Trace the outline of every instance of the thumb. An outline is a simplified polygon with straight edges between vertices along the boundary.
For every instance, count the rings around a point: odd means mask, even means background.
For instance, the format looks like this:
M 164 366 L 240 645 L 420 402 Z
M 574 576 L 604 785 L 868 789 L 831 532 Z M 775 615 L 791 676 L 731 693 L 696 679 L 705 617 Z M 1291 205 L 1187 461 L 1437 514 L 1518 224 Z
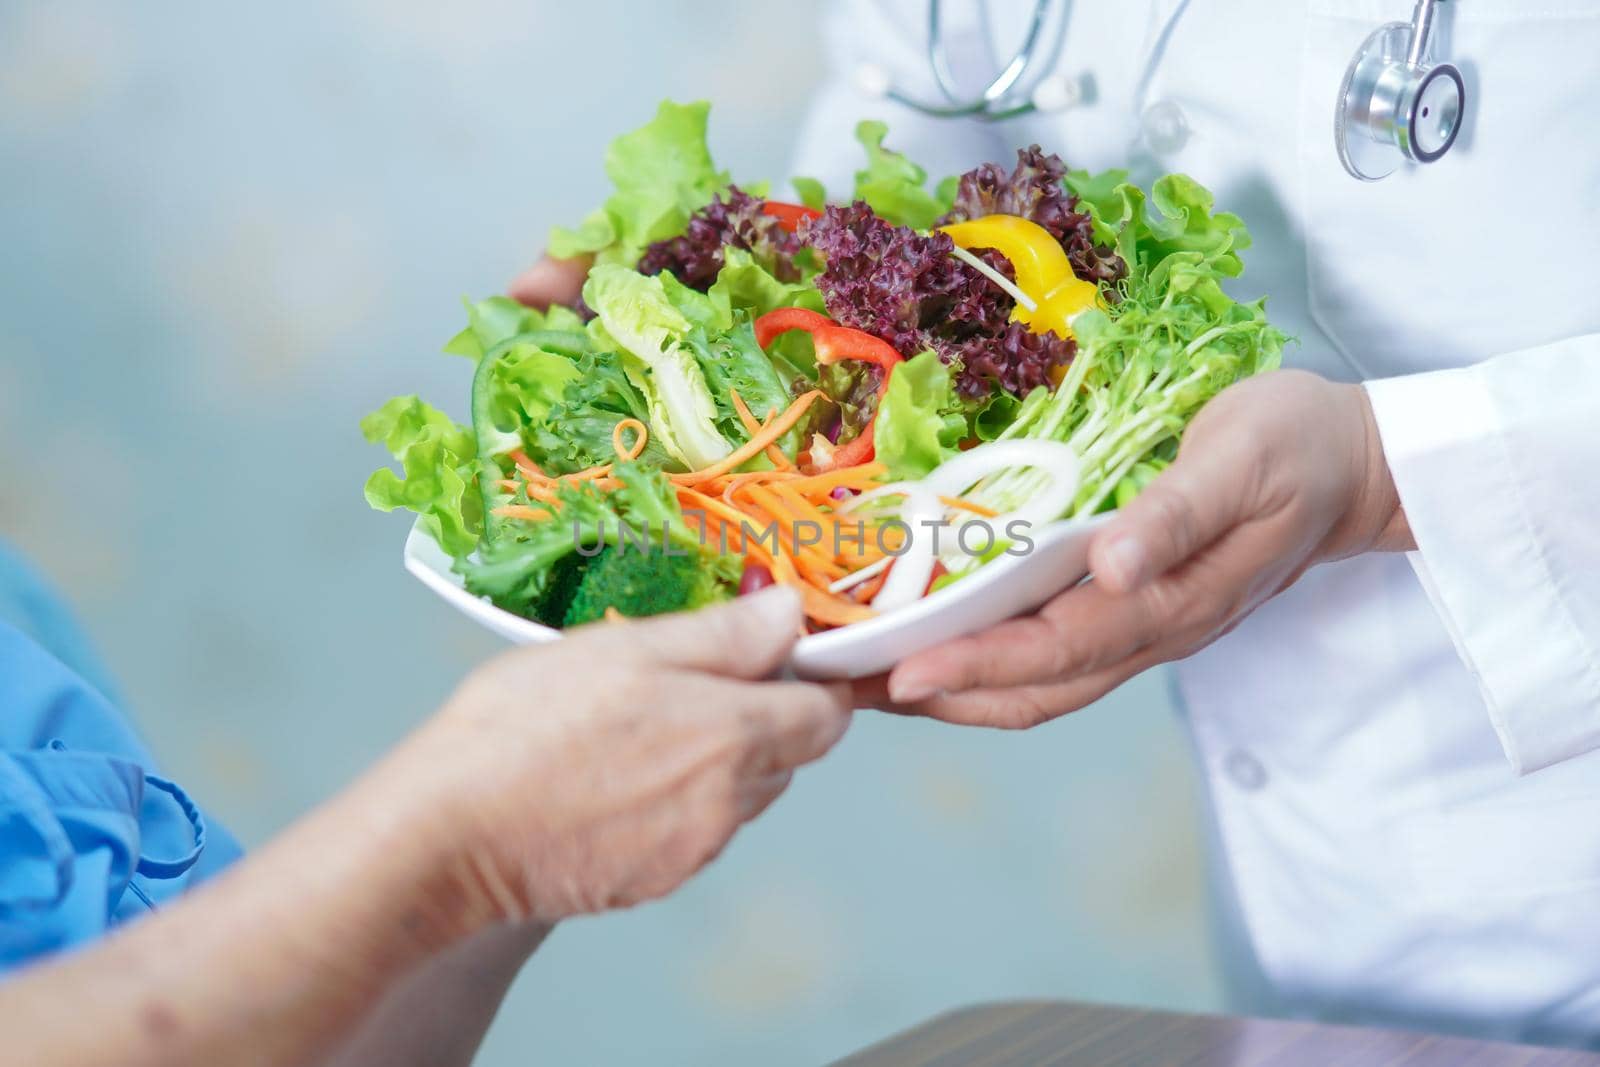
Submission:
M 1234 457 L 1203 450 L 1199 454 L 1180 453 L 1179 458 L 1118 514 L 1094 540 L 1089 549 L 1089 565 L 1096 581 L 1113 593 L 1128 593 L 1174 568 L 1221 537 L 1240 520 L 1244 509 L 1244 466 Z
M 606 627 L 606 633 L 629 643 L 632 650 L 659 664 L 746 679 L 762 679 L 778 671 L 799 636 L 803 622 L 800 599 L 793 589 L 777 585 L 708 609 Z

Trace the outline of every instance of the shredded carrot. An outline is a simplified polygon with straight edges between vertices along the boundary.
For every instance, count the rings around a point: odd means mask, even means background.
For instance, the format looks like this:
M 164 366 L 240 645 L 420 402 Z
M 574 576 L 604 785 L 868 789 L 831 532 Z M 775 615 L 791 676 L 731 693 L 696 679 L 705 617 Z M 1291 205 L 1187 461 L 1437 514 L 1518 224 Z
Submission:
M 612 623 L 626 621 L 627 617 L 622 613 L 613 605 L 608 605 L 603 614 L 604 620 L 608 623 Z
M 888 471 L 883 464 L 875 462 L 856 466 L 843 468 L 823 474 L 801 477 L 789 483 L 791 488 L 807 493 L 821 492 L 825 494 L 835 488 L 875 488 L 876 480 Z
M 874 616 L 872 610 L 854 597 L 869 596 L 881 582 L 881 578 L 858 587 L 853 597 L 834 594 L 827 588 L 835 580 L 886 555 L 891 546 L 873 544 L 873 538 L 842 530 L 845 524 L 861 521 L 838 514 L 831 494 L 840 487 L 861 491 L 877 486 L 886 471 L 882 464 L 871 463 L 816 475 L 801 473 L 776 442 L 797 424 L 821 393 L 813 390 L 797 398 L 788 408 L 759 422 L 740 396 L 733 395 L 734 407 L 750 437 L 726 457 L 699 470 L 669 476 L 686 519 L 706 546 L 739 553 L 768 567 L 777 582 L 795 587 L 802 596 L 807 617 L 817 626 L 839 626 Z M 543 520 L 552 514 L 536 505 L 555 503 L 559 487 L 585 485 L 604 491 L 619 486 L 612 462 L 560 477 L 546 474 L 522 452 L 512 454 L 525 485 L 509 479 L 501 482 L 502 488 L 524 490 L 532 506 L 510 505 L 495 512 L 510 517 Z M 641 420 L 623 419 L 613 429 L 612 444 L 620 463 L 637 458 L 648 444 L 648 428 Z M 738 467 L 763 453 L 772 464 L 771 470 L 740 472 Z M 814 524 L 821 532 L 820 543 L 800 533 L 798 523 Z M 635 433 L 631 444 L 625 443 L 630 429 Z
M 970 512 L 986 518 L 996 518 L 1000 513 L 992 509 L 961 498 L 942 496 L 937 497 L 940 502 L 951 508 Z
M 904 531 L 892 526 L 880 533 L 875 531 L 869 536 L 864 529 L 861 537 L 863 544 L 860 551 L 853 559 L 857 566 L 864 566 L 884 558 L 902 547 L 905 536 Z
M 613 471 L 613 464 L 608 463 L 603 465 L 588 468 L 568 475 L 551 476 L 535 470 L 522 470 L 523 477 L 528 484 L 543 487 L 553 487 L 561 484 L 574 485 L 591 481 L 603 483 L 614 488 L 614 479 L 607 478 Z
M 824 513 L 806 499 L 779 483 L 761 487 L 763 506 L 770 512 L 778 514 L 785 510 L 796 520 L 814 524 L 820 532 L 822 540 L 815 548 L 815 555 L 832 560 L 838 560 L 848 539 L 840 536 L 841 521 L 837 516 Z
M 754 435 L 760 432 L 761 424 L 751 412 L 736 390 L 730 390 L 730 395 L 736 411 L 746 430 Z M 783 470 L 793 467 L 787 457 L 774 442 L 765 448 L 765 454 L 775 469 Z M 768 413 L 769 420 L 776 414 L 775 410 Z
M 686 489 L 680 491 L 680 504 L 692 509 L 698 508 L 716 519 L 720 526 L 720 530 L 731 534 L 727 543 L 743 554 L 753 556 L 770 567 L 774 566 L 775 558 L 787 558 L 784 546 L 779 542 L 776 557 L 772 549 L 759 535 L 764 524 L 759 516 L 753 516 L 705 495 Z
M 787 580 L 792 584 L 798 581 L 798 576 L 786 552 L 781 550 L 774 555 L 766 543 L 747 534 L 759 528 L 760 520 L 716 498 L 694 489 L 681 486 L 678 492 L 680 505 L 700 510 L 722 521 L 725 527 L 730 526 L 739 533 L 746 554 L 753 556 L 768 566 L 780 581 Z
M 702 546 L 708 548 L 715 546 L 720 551 L 732 552 L 742 555 L 749 554 L 743 532 L 737 525 L 725 521 L 720 517 L 684 504 L 680 497 L 680 506 L 684 507 L 684 519 L 696 531 Z
M 681 486 L 678 490 L 680 506 L 686 500 L 702 510 L 736 526 L 749 521 L 750 517 L 736 508 L 716 498 L 694 489 Z
M 819 541 L 801 545 L 796 519 L 811 520 L 788 511 L 769 489 L 752 484 L 743 490 L 762 512 L 769 526 L 775 531 L 781 546 L 794 557 L 798 566 L 801 560 L 809 562 L 813 570 L 821 572 L 834 572 L 828 580 L 843 576 L 843 571 L 832 559 L 831 554 L 820 547 L 828 542 L 827 535 L 834 523 L 827 521 L 818 524 L 817 532 Z
M 837 515 L 825 514 L 814 504 L 788 485 L 781 483 L 776 483 L 765 487 L 766 491 L 785 503 L 797 516 L 817 523 L 825 529 L 839 525 L 841 521 Z
M 743 445 L 719 461 L 698 471 L 672 476 L 673 480 L 681 484 L 696 485 L 735 469 L 765 449 L 795 425 L 819 396 L 823 395 L 817 390 L 812 390 L 802 395 L 784 412 L 768 422 Z
M 542 478 L 546 477 L 540 468 L 521 449 L 511 451 L 510 455 L 517 467 L 527 474 Z
M 869 603 L 878 593 L 887 579 L 888 570 L 885 570 L 850 590 L 851 596 L 860 603 Z
M 752 554 L 742 531 L 732 525 L 712 517 L 708 517 L 696 524 L 701 545 L 708 550 L 715 547 L 717 551 L 743 555 Z
M 637 459 L 647 445 L 649 434 L 648 428 L 641 420 L 628 418 L 618 422 L 613 430 L 612 441 L 615 452 L 621 460 L 630 461 Z M 631 429 L 636 433 L 632 448 L 623 446 L 622 437 L 625 431 Z
M 800 587 L 804 585 L 795 569 L 794 565 L 788 556 L 780 552 L 775 554 L 767 553 L 770 562 L 768 564 L 776 581 L 780 583 Z
M 749 484 L 765 482 L 771 480 L 768 476 L 775 472 L 765 471 L 755 471 L 728 477 L 720 496 L 724 501 L 732 505 L 733 499 L 743 487 Z
M 791 512 L 784 504 L 783 500 L 775 495 L 770 487 L 754 483 L 740 485 L 734 497 L 743 495 L 770 517 L 795 519 L 807 517 L 795 512 Z
M 796 570 L 809 584 L 821 590 L 825 590 L 827 586 L 845 574 L 845 570 L 837 565 L 820 561 L 818 557 L 803 551 L 793 557 Z
M 743 538 L 743 544 L 744 554 L 754 558 L 759 562 L 765 564 L 774 575 L 779 574 L 782 569 L 778 561 L 782 559 L 787 565 L 787 558 L 779 554 L 775 555 L 763 544 L 753 539 Z M 788 573 L 792 573 L 791 566 Z
M 544 521 L 553 517 L 550 511 L 525 505 L 505 505 L 493 509 L 491 513 L 501 517 L 524 519 L 535 521 Z
M 669 476 L 686 519 L 707 548 L 738 553 L 766 566 L 777 582 L 797 588 L 813 627 L 841 626 L 873 617 L 874 612 L 857 598 L 870 598 L 883 581 L 881 575 L 843 596 L 828 591 L 834 580 L 884 557 L 891 548 L 842 527 L 860 520 L 839 514 L 831 494 L 840 487 L 861 491 L 877 486 L 886 471 L 882 464 L 871 463 L 815 475 L 804 474 L 783 452 L 776 442 L 798 423 L 821 393 L 812 390 L 798 398 L 784 412 L 769 412 L 765 421 L 758 421 L 740 396 L 733 395 L 734 407 L 750 437 L 728 456 L 700 470 Z M 512 519 L 543 521 L 553 518 L 561 486 L 587 486 L 605 492 L 621 485 L 611 462 L 559 477 L 546 473 L 521 450 L 511 453 L 519 477 L 498 480 L 500 489 L 524 492 L 530 503 L 505 505 L 492 513 Z M 636 459 L 648 445 L 649 429 L 640 419 L 623 419 L 613 428 L 612 443 L 619 463 Z M 763 453 L 772 464 L 771 470 L 740 472 L 737 468 Z M 800 532 L 801 521 L 821 530 L 820 542 Z M 613 609 L 605 614 L 612 623 L 624 618 Z M 946 501 L 957 508 L 965 501 Z
M 810 618 L 826 625 L 844 625 L 873 618 L 875 614 L 872 608 L 807 585 L 800 585 L 799 589 L 805 613 Z

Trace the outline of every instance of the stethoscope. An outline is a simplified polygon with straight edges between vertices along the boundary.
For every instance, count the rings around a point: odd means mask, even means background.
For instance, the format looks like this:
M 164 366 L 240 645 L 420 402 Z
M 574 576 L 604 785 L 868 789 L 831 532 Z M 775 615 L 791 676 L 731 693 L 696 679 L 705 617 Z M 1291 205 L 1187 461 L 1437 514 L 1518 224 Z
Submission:
M 1388 176 L 1406 161 L 1423 164 L 1439 161 L 1455 144 L 1466 105 L 1466 89 L 1460 71 L 1451 63 L 1432 63 L 1430 45 L 1437 0 L 1417 0 L 1411 21 L 1383 24 L 1368 37 L 1346 69 L 1336 105 L 1334 128 L 1337 153 L 1347 172 L 1362 181 L 1376 181 Z M 1037 0 L 1019 48 L 977 95 L 964 98 L 953 74 L 944 26 L 942 0 L 928 0 L 927 56 L 944 103 L 932 103 L 912 97 L 894 86 L 883 69 L 869 64 L 857 72 L 861 87 L 929 116 L 997 121 L 1034 113 L 1064 110 L 1080 100 L 1079 84 L 1046 70 L 1053 60 L 1053 50 L 1045 47 L 1044 29 L 1063 0 Z

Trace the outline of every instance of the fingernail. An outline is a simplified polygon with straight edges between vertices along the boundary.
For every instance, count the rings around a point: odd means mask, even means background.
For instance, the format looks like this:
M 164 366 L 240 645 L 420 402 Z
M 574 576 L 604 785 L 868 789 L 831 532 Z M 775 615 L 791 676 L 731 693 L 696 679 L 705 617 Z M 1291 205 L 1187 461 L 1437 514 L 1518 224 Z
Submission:
M 940 687 L 926 679 L 920 679 L 915 676 L 904 678 L 898 675 L 891 675 L 888 686 L 890 698 L 897 704 L 909 704 L 925 700 L 940 693 Z
M 1136 588 L 1143 580 L 1147 557 L 1143 546 L 1134 535 L 1124 534 L 1113 538 L 1101 551 L 1101 565 L 1097 572 L 1098 576 L 1124 589 Z

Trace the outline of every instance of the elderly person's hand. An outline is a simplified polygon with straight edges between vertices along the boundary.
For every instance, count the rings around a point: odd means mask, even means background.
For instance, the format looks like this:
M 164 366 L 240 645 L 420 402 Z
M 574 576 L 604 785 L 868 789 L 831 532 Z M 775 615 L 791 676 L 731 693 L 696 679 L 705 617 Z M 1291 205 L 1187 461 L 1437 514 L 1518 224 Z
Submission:
M 772 679 L 800 630 L 801 612 L 793 591 L 776 588 L 686 617 L 590 626 L 550 645 L 512 651 L 475 672 L 437 715 L 362 780 L 225 875 L 96 945 L 37 965 L 0 987 L 0 1031 L 6 1034 L 8 1063 L 190 1065 L 233 1063 L 445 1064 L 466 1062 L 507 984 L 551 923 L 569 915 L 628 905 L 669 892 L 716 855 L 740 826 L 773 802 L 797 767 L 822 755 L 844 733 L 850 713 L 845 689 Z
M 1334 384 L 1305 372 L 1279 371 L 1234 385 L 1208 404 L 1187 430 L 1177 460 L 1099 533 L 1089 549 L 1093 581 L 1061 593 L 1036 613 L 908 658 L 865 692 L 902 710 L 953 722 L 1011 728 L 1030 727 L 1082 707 L 1149 667 L 1188 656 L 1225 634 L 1257 606 L 1294 582 L 1312 565 L 1369 551 L 1413 548 L 1365 392 L 1360 386 Z
M 461 874 L 454 891 L 475 896 L 491 920 L 556 920 L 571 915 L 630 905 L 669 892 L 717 854 L 741 825 L 763 811 L 787 785 L 795 768 L 826 753 L 844 732 L 849 718 L 848 688 L 766 680 L 778 670 L 801 627 L 798 602 L 791 590 L 774 588 L 686 618 L 593 625 L 559 643 L 507 653 L 472 675 L 437 718 L 396 755 L 397 765 L 438 808 L 456 843 L 451 860 Z

